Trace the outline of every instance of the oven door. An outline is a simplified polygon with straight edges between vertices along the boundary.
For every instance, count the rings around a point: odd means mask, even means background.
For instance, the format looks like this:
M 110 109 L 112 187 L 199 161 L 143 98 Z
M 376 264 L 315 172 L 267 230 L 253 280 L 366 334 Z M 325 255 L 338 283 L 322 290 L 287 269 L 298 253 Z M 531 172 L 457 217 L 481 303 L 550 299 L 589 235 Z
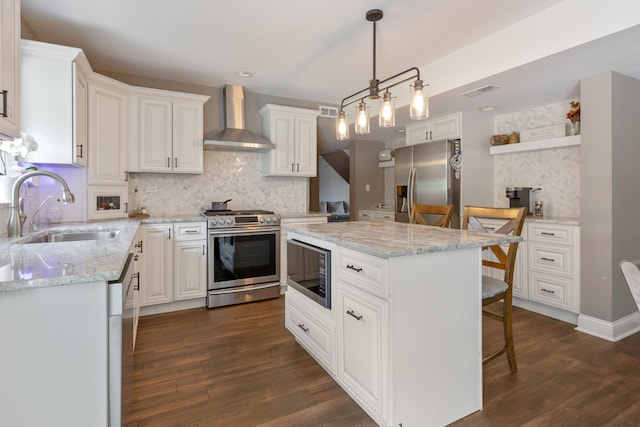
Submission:
M 280 277 L 279 268 L 280 232 L 279 228 L 253 228 L 249 229 L 219 230 L 209 230 L 208 243 L 208 290 L 214 290 L 240 286 L 279 281 Z

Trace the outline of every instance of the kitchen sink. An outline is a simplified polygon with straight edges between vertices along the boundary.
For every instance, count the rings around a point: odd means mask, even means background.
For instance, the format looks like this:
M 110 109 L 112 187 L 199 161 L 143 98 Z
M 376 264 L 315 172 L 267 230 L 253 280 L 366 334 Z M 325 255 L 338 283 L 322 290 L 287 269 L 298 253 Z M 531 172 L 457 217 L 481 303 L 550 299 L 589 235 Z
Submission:
M 62 242 L 79 241 L 102 240 L 114 239 L 119 234 L 119 230 L 104 230 L 102 231 L 75 231 L 53 232 L 24 239 L 18 242 L 22 244 L 39 243 Z

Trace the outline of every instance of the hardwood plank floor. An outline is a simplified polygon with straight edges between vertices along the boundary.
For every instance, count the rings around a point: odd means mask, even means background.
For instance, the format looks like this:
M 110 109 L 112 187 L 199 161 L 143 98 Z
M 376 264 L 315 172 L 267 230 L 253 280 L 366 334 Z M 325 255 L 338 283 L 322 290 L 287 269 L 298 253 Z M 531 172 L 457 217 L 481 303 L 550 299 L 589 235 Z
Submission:
M 133 397 L 123 405 L 124 426 L 134 427 L 285 426 L 372 426 L 376 425 L 296 342 L 284 327 L 284 298 L 209 310 L 203 308 L 143 317 L 140 322 L 137 348 L 133 360 L 133 381 L 128 392 Z M 576 331 L 572 325 L 514 307 L 514 330 L 519 373 L 511 375 L 505 356 L 484 367 L 484 409 L 451 425 L 459 426 L 640 426 L 640 333 L 614 344 Z M 488 352 L 501 338 L 500 323 L 485 318 L 483 325 L 483 344 Z

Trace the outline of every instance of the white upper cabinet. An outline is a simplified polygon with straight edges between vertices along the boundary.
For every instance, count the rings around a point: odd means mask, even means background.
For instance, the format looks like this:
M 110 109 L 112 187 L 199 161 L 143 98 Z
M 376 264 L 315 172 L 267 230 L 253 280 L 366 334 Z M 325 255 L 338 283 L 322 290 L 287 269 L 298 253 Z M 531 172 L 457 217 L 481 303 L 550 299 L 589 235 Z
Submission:
M 88 112 L 88 89 L 87 76 L 91 73 L 91 69 L 81 49 L 27 40 L 21 40 L 21 113 L 22 131 L 32 135 L 38 143 L 38 150 L 29 154 L 27 160 L 34 163 L 65 164 L 80 166 L 87 166 Z
M 89 83 L 89 155 L 88 184 L 93 185 L 126 185 L 126 167 L 128 163 L 128 97 L 127 86 L 121 83 L 103 76 L 95 75 Z
M 426 121 L 419 122 L 406 127 L 406 145 L 412 145 L 424 142 L 448 139 L 453 139 L 460 138 L 461 134 L 461 113 L 455 113 L 438 118 Z
M 20 133 L 20 35 L 20 0 L 0 0 L 0 136 L 17 137 Z
M 203 105 L 210 98 L 205 96 L 134 87 L 131 99 L 131 127 L 132 146 L 129 170 L 143 172 L 198 173 L 203 173 Z
M 276 145 L 277 147 L 264 155 L 265 167 L 265 175 L 278 176 L 291 176 L 312 177 L 317 175 L 317 119 L 319 111 L 268 104 L 260 109 L 263 125 L 263 135 Z

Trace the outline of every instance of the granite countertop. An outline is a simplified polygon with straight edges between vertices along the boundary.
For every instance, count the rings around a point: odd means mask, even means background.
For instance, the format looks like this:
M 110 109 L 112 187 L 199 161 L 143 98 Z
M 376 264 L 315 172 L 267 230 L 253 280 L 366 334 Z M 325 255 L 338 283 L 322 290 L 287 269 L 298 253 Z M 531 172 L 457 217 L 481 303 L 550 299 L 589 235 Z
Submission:
M 433 252 L 446 251 L 521 241 L 522 237 L 517 237 L 427 226 L 422 225 L 391 222 L 352 221 L 339 223 L 311 224 L 284 226 L 286 230 L 333 243 L 340 246 L 383 258 L 388 258 Z
M 539 223 L 552 224 L 567 225 L 580 226 L 580 219 L 576 217 L 546 217 L 538 219 L 532 216 L 528 216 L 525 220 L 526 223 Z
M 79 283 L 98 282 L 116 280 L 123 268 L 136 233 L 140 224 L 207 221 L 205 217 L 197 214 L 192 215 L 110 220 L 76 223 L 64 223 L 49 227 L 42 227 L 42 230 L 34 233 L 25 232 L 24 237 L 12 238 L 0 237 L 0 293 L 10 291 L 68 285 Z M 20 242 L 31 237 L 43 235 L 53 232 L 82 231 L 102 231 L 105 230 L 121 230 L 116 238 L 104 240 L 24 244 Z

